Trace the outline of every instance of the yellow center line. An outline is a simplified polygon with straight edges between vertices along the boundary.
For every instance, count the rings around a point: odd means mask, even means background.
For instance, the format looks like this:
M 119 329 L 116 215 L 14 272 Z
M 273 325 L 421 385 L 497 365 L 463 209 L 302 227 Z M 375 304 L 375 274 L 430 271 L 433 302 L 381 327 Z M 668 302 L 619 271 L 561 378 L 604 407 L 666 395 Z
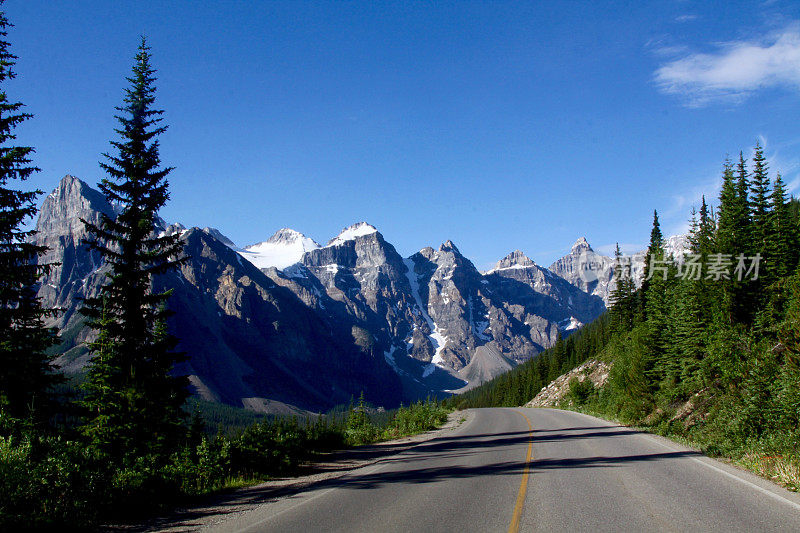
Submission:
M 527 486 L 528 482 L 530 465 L 532 457 L 533 431 L 532 425 L 530 420 L 525 414 L 520 411 L 515 411 L 519 414 L 524 417 L 528 424 L 529 428 L 529 439 L 525 464 L 521 483 L 515 505 L 512 520 L 507 533 L 518 533 L 521 519 L 527 492 Z

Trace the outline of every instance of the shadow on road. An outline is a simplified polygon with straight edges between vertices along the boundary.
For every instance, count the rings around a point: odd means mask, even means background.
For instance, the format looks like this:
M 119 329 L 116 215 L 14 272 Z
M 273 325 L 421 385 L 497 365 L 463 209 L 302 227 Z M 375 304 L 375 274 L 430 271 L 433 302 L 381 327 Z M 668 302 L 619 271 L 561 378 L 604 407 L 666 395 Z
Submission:
M 370 489 L 384 485 L 433 483 L 442 480 L 484 476 L 521 474 L 525 466 L 525 461 L 510 461 L 474 466 L 458 463 L 443 467 L 427 467 L 422 465 L 431 458 L 450 459 L 485 453 L 504 447 L 526 445 L 532 436 L 526 431 L 437 437 L 398 453 L 398 449 L 408 444 L 380 444 L 338 452 L 331 457 L 323 467 L 309 470 L 309 472 L 344 471 L 344 475 L 336 478 L 277 487 L 268 485 L 252 487 L 235 492 L 212 497 L 196 508 L 178 511 L 170 517 L 158 520 L 141 527 L 124 528 L 128 531 L 146 531 L 187 526 L 186 531 L 192 530 L 191 523 L 205 516 L 220 515 L 241 511 L 242 507 L 266 503 L 281 498 L 294 498 L 310 490 L 321 490 L 337 487 L 356 489 Z M 679 451 L 666 453 L 533 460 L 529 466 L 532 473 L 565 469 L 623 466 L 627 464 L 658 461 L 703 455 L 694 451 Z M 620 426 L 596 426 L 592 427 L 574 427 L 552 430 L 533 430 L 532 442 L 552 442 L 637 435 L 641 432 Z M 389 466 L 378 473 L 362 473 L 359 464 L 366 460 Z

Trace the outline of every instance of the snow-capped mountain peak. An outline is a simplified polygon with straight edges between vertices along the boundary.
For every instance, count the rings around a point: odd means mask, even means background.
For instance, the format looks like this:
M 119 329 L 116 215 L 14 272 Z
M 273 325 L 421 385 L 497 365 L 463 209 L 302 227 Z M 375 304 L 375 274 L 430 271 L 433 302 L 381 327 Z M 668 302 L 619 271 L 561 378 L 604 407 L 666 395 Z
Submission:
M 365 222 L 359 222 L 355 224 L 347 227 L 340 232 L 338 236 L 328 242 L 327 247 L 340 245 L 348 241 L 354 240 L 358 237 L 374 234 L 378 231 L 375 227 Z
M 299 240 L 306 239 L 318 246 L 315 242 L 299 232 L 290 228 L 282 228 L 270 237 L 266 242 L 276 244 L 291 244 Z
M 494 268 L 486 273 L 491 273 L 500 270 L 514 268 L 524 268 L 536 266 L 536 263 L 519 250 L 510 253 L 499 261 Z
M 689 233 L 681 234 L 671 236 L 666 239 L 663 246 L 666 256 L 672 255 L 676 261 L 682 261 L 683 257 L 691 250 L 691 244 L 689 241 Z
M 585 237 L 580 237 L 573 245 L 571 249 L 571 254 L 579 254 L 586 251 L 593 251 L 590 244 Z
M 239 251 L 240 255 L 259 268 L 267 268 L 272 267 L 283 269 L 299 262 L 305 252 L 320 248 L 319 244 L 312 239 L 297 231 L 287 228 L 282 228 L 266 241 L 248 246 L 243 250 Z

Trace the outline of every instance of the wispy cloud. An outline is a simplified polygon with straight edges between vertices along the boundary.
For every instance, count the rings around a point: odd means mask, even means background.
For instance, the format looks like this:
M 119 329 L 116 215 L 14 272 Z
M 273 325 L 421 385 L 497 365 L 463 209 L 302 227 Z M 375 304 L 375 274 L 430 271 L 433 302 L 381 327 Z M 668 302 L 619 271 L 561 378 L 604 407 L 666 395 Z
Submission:
M 771 34 L 760 40 L 752 41 L 737 41 L 718 44 L 715 53 L 687 53 L 662 65 L 655 71 L 654 78 L 660 89 L 665 92 L 683 97 L 689 106 L 702 106 L 714 101 L 741 102 L 756 90 L 771 87 L 789 87 L 800 91 L 800 25 L 795 23 L 778 32 Z
M 796 139 L 787 141 L 774 146 L 767 145 L 767 139 L 760 135 L 761 144 L 766 147 L 766 155 L 770 170 L 770 176 L 773 180 L 778 172 L 786 183 L 787 193 L 797 195 L 800 188 L 800 159 L 797 155 L 797 148 L 800 143 L 800 139 Z
M 689 22 L 697 19 L 699 17 L 695 14 L 684 14 L 686 15 L 681 15 L 676 17 L 675 20 L 677 22 Z

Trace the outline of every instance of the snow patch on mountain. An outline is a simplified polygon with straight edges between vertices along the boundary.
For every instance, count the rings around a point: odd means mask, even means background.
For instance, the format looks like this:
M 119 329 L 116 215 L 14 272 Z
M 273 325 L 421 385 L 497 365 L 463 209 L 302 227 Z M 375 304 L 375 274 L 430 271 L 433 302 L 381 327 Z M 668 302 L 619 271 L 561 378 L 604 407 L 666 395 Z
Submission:
M 488 275 L 498 271 L 524 269 L 537 266 L 535 262 L 529 258 L 520 250 L 515 250 L 497 262 L 493 268 L 483 274 Z
M 373 226 L 365 222 L 359 222 L 342 230 L 338 236 L 328 242 L 327 247 L 340 245 L 348 241 L 354 240 L 358 237 L 369 235 L 376 233 L 377 229 Z
M 158 233 L 158 237 L 171 236 L 177 234 L 182 235 L 188 231 L 184 225 L 180 223 L 174 223 L 169 225 L 165 225 L 163 230 Z
M 677 262 L 682 262 L 684 256 L 690 251 L 691 247 L 689 240 L 689 233 L 685 234 L 681 234 L 670 236 L 664 241 L 663 248 L 667 257 L 672 255 Z
M 579 320 L 574 317 L 570 317 L 570 318 L 563 321 L 559 324 L 559 328 L 563 331 L 570 331 L 577 330 L 584 325 Z
M 442 334 L 432 318 L 431 318 L 421 300 L 419 280 L 414 270 L 414 261 L 410 258 L 405 258 L 403 261 L 407 268 L 406 275 L 411 286 L 413 296 L 422 316 L 426 321 L 432 333 L 429 336 L 435 352 L 430 364 L 423 373 L 423 377 L 426 377 L 434 371 L 436 366 L 444 366 L 444 360 L 441 353 L 447 342 L 447 337 Z
M 237 252 L 243 257 L 260 269 L 274 267 L 280 269 L 284 269 L 299 262 L 306 252 L 320 248 L 319 244 L 312 239 L 292 229 L 284 228 L 274 234 L 269 240 L 249 246 Z

